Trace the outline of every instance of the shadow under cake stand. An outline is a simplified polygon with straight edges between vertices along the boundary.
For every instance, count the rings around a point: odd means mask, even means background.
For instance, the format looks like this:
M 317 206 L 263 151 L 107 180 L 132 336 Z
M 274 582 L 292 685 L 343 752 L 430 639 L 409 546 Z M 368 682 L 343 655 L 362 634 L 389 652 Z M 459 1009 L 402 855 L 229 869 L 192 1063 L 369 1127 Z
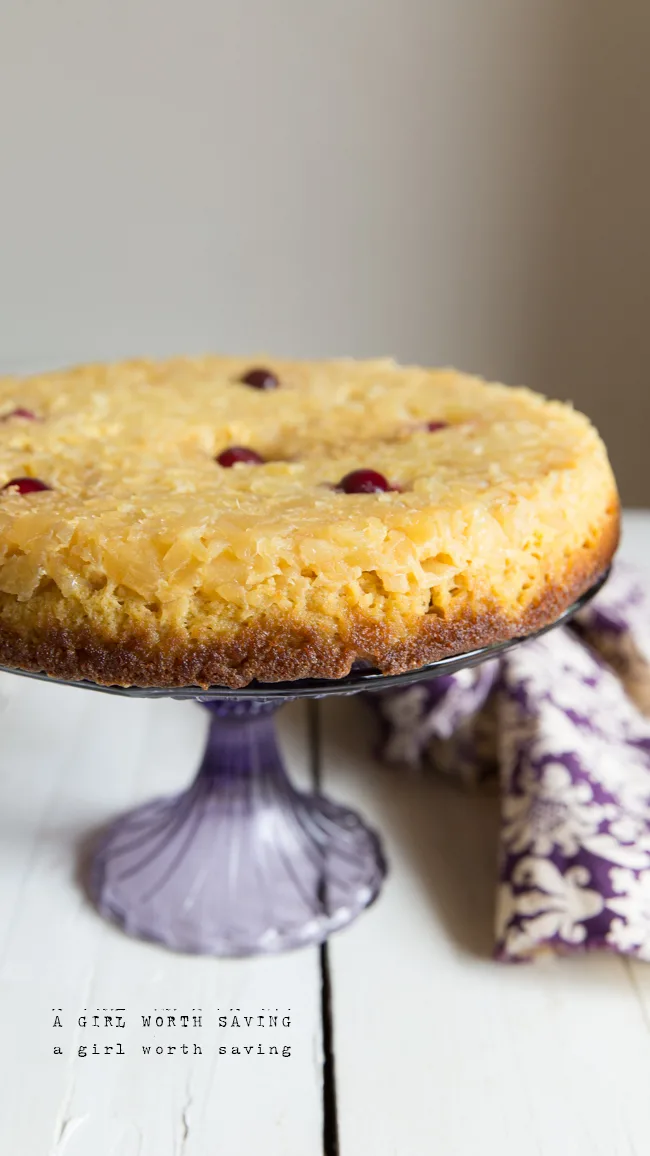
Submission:
M 155 941 L 175 950 L 219 956 L 247 956 L 321 943 L 332 933 L 351 922 L 378 897 L 387 870 L 379 837 L 355 812 L 316 792 L 299 791 L 289 781 L 278 746 L 273 715 L 283 703 L 299 698 L 320 698 L 385 690 L 450 674 L 492 658 L 525 640 L 518 638 L 441 660 L 412 672 L 389 677 L 361 667 L 340 680 L 310 680 L 250 685 L 242 689 L 185 687 L 176 689 L 107 687 L 84 681 L 63 684 L 136 698 L 194 699 L 204 705 L 212 716 L 205 753 L 193 784 L 182 793 L 148 802 L 117 818 L 100 834 L 87 875 L 90 894 L 100 913 L 132 935 Z M 607 573 L 553 624 L 529 637 L 541 634 L 566 620 L 595 595 L 606 579 Z M 44 674 L 12 670 L 16 674 L 58 683 Z

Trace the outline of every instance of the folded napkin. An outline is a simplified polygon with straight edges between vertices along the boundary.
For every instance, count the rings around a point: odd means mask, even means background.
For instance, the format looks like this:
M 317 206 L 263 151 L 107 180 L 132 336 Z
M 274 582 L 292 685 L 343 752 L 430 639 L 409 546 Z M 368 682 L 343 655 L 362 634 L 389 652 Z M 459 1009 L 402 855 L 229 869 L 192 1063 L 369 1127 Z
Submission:
M 501 812 L 495 956 L 504 961 L 525 961 L 547 951 L 563 953 L 603 948 L 650 961 L 650 580 L 618 562 L 601 593 L 566 625 L 522 644 L 478 667 L 371 697 L 382 722 L 381 757 L 387 762 L 431 767 L 473 788 L 492 779 L 500 784 Z

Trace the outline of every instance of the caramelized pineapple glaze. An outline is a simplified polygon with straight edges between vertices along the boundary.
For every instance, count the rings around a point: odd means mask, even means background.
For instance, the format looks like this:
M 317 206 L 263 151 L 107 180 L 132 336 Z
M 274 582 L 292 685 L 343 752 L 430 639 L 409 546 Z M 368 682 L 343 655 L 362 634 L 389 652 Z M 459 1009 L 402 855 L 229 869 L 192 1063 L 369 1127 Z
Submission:
M 71 679 L 86 678 L 105 684 L 172 687 L 186 685 L 243 687 L 252 681 L 344 676 L 358 659 L 389 674 L 409 670 L 441 657 L 528 632 L 551 622 L 605 570 L 617 546 L 620 513 L 615 483 L 602 440 L 583 415 L 525 389 L 490 384 L 457 372 L 399 366 L 391 361 L 298 363 L 274 359 L 206 357 L 85 366 L 40 376 L 0 379 L 0 664 Z

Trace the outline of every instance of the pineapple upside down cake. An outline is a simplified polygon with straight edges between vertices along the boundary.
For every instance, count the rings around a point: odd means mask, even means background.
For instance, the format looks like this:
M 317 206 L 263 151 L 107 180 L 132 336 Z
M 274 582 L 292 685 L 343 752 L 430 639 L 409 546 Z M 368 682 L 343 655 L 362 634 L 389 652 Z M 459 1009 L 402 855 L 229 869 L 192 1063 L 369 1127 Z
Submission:
M 0 378 L 0 664 L 68 679 L 147 687 L 225 686 L 313 677 L 340 679 L 360 660 L 385 673 L 397 673 L 549 625 L 606 570 L 619 540 L 619 500 L 604 444 L 586 416 L 526 389 L 494 384 L 454 371 L 399 366 L 391 360 L 305 362 L 210 356 L 83 366 L 38 376 Z

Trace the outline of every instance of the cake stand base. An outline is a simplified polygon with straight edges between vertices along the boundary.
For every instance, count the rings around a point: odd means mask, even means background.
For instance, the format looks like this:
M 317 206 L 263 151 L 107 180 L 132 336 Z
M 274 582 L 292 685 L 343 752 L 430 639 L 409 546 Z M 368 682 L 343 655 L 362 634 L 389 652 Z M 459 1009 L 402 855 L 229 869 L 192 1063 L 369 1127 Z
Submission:
M 377 897 L 386 869 L 378 837 L 364 825 L 358 815 L 320 795 L 297 791 L 288 780 L 277 744 L 273 714 L 280 700 L 216 700 L 205 704 L 212 716 L 206 752 L 193 785 L 184 793 L 145 804 L 115 820 L 102 836 L 91 866 L 90 891 L 100 913 L 121 925 L 128 934 L 154 940 L 181 951 L 226 956 L 240 956 L 279 951 L 323 942 L 330 933 L 348 924 Z

